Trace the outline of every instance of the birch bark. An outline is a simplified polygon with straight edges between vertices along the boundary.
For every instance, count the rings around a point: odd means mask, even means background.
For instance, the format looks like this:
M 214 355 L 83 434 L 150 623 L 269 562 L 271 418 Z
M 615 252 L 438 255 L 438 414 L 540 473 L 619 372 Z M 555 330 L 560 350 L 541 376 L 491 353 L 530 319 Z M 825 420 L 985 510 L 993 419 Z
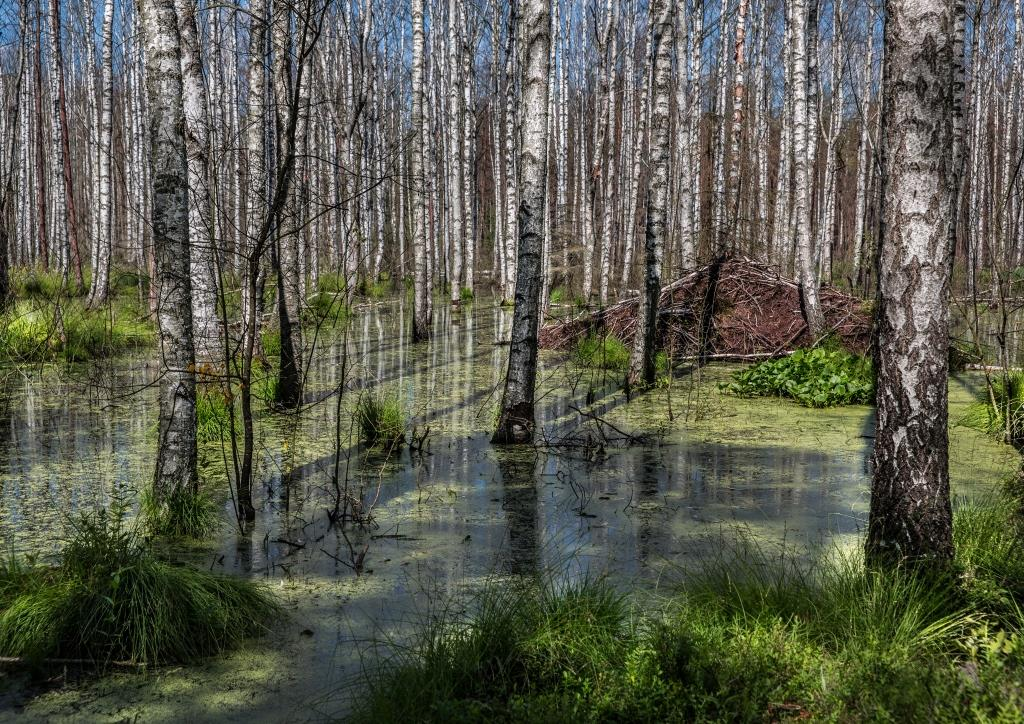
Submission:
M 535 425 L 534 402 L 538 349 L 537 338 L 541 280 L 541 250 L 543 227 L 543 211 L 546 201 L 547 126 L 550 29 L 550 7 L 547 0 L 524 0 L 520 13 L 525 45 L 523 49 L 521 106 L 522 132 L 519 184 L 519 237 L 515 303 L 508 365 L 499 417 L 492 443 L 529 443 L 532 439 Z
M 950 0 L 886 0 L 886 17 L 881 160 L 884 180 L 882 236 L 879 251 L 879 306 L 877 314 L 877 425 L 873 456 L 874 468 L 866 550 L 869 561 L 879 565 L 916 564 L 945 566 L 953 557 L 952 525 L 948 463 L 948 308 L 952 255 L 949 240 L 956 192 L 954 154 L 954 3 Z

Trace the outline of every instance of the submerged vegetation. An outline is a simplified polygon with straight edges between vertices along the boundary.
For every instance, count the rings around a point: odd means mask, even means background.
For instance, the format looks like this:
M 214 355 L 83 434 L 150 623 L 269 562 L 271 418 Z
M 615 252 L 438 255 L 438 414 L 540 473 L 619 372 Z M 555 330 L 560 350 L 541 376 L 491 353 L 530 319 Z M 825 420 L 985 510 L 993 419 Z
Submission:
M 770 396 L 790 398 L 807 407 L 829 407 L 852 404 L 871 404 L 874 396 L 874 376 L 870 360 L 842 349 L 820 346 L 807 349 L 800 349 L 785 357 L 763 361 L 735 373 L 733 381 L 722 385 L 724 389 L 743 397 Z
M 1022 541 L 1013 503 L 1004 501 L 961 507 L 956 516 L 957 577 L 923 579 L 906 570 L 879 572 L 866 569 L 861 556 L 837 551 L 811 564 L 750 545 L 692 576 L 677 594 L 642 613 L 607 584 L 593 581 L 561 588 L 545 584 L 510 585 L 506 580 L 486 587 L 469 614 L 447 614 L 428 624 L 416 648 L 397 653 L 371 680 L 369 696 L 359 704 L 356 721 L 663 721 L 771 721 L 803 719 L 857 721 L 981 720 L 1018 721 L 1024 714 L 1024 622 L 1019 607 L 1024 589 L 1024 567 L 1016 554 Z
M 279 609 L 267 592 L 254 582 L 201 571 L 160 560 L 148 547 L 138 529 L 126 521 L 122 510 L 78 517 L 74 522 L 71 535 L 56 566 L 12 559 L 0 565 L 0 655 L 42 664 L 52 659 L 70 659 L 103 666 L 115 662 L 146 664 L 185 662 L 233 648 L 247 638 L 262 633 L 270 617 Z

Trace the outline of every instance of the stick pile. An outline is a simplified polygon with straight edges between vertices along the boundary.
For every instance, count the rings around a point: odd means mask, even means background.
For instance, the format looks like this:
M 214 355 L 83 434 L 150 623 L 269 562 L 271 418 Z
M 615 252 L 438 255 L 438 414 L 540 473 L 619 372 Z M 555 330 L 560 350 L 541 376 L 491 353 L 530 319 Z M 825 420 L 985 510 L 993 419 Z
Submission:
M 799 285 L 795 281 L 784 278 L 767 265 L 742 256 L 729 256 L 689 272 L 662 288 L 659 305 L 658 346 L 677 355 L 704 354 L 719 359 L 771 355 L 812 344 L 802 312 Z M 540 333 L 540 347 L 548 349 L 568 349 L 590 334 L 611 334 L 630 344 L 636 327 L 640 298 L 632 297 L 600 310 L 585 313 L 544 326 Z M 864 352 L 870 344 L 871 320 L 868 305 L 861 300 L 831 287 L 821 287 L 820 298 L 828 329 L 852 350 Z

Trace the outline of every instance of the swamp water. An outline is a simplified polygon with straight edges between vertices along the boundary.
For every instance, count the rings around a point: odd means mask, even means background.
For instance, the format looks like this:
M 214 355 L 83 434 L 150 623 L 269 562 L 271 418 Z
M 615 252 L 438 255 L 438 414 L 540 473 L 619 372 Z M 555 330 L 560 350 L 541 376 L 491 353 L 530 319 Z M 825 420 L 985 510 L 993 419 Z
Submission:
M 365 665 L 403 641 L 438 606 L 460 606 L 488 577 L 544 573 L 559 580 L 604 575 L 619 588 L 657 592 L 678 580 L 683 572 L 739 540 L 791 545 L 802 551 L 820 544 L 855 545 L 867 521 L 872 410 L 866 406 L 814 411 L 781 400 L 741 400 L 717 390 L 733 367 L 716 366 L 629 401 L 617 389 L 620 374 L 577 370 L 562 354 L 542 353 L 538 409 L 548 446 L 524 451 L 493 448 L 488 442 L 501 392 L 511 312 L 481 301 L 460 312 L 438 305 L 432 343 L 406 345 L 407 309 L 393 301 L 359 309 L 346 327 L 319 338 L 307 378 L 309 405 L 300 415 L 262 415 L 258 427 L 257 522 L 244 536 L 233 529 L 220 444 L 204 445 L 202 468 L 224 505 L 224 527 L 211 541 L 175 552 L 198 565 L 268 582 L 288 612 L 265 637 L 232 654 L 195 665 L 83 680 L 27 700 L 0 687 L 0 717 L 102 721 L 304 721 L 342 715 L 359 692 Z M 156 419 L 155 366 L 150 360 L 125 360 L 88 369 L 4 370 L 0 404 L 0 538 L 6 551 L 45 556 L 58 550 L 68 513 L 104 505 L 145 485 L 152 471 Z M 362 388 L 378 385 L 399 397 L 420 434 L 429 427 L 426 452 L 386 456 L 359 446 L 352 412 Z M 988 495 L 1018 464 L 1014 450 L 957 425 L 950 429 L 953 494 Z M 331 527 L 326 513 L 334 501 L 332 478 L 337 454 L 339 472 L 373 517 L 370 526 Z M 951 381 L 951 421 L 955 422 L 973 399 L 982 379 L 969 375 Z M 641 446 L 603 442 L 624 433 L 648 436 Z M 584 424 L 579 409 L 595 413 L 608 422 Z M 338 417 L 335 413 L 343 368 L 346 384 Z

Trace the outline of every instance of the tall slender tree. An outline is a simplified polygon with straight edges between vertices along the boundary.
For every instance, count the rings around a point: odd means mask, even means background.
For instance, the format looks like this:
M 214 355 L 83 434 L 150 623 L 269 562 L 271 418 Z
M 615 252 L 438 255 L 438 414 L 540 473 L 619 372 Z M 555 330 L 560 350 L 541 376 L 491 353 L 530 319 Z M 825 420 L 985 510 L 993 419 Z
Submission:
M 411 337 L 413 342 L 425 341 L 430 338 L 430 293 L 427 269 L 426 204 L 424 189 L 424 166 L 423 161 L 425 128 L 424 103 L 424 0 L 412 0 L 412 109 L 411 113 L 412 135 L 410 172 L 411 178 L 413 249 L 414 260 L 413 307 Z
M 152 223 L 159 291 L 157 313 L 160 337 L 161 378 L 157 457 L 154 481 L 154 499 L 159 506 L 179 492 L 194 492 L 197 482 L 196 395 L 191 300 L 191 279 L 188 225 L 189 218 L 187 153 L 185 148 L 180 39 L 174 0 L 142 0 L 141 6 L 147 65 L 146 79 L 150 134 L 150 153 L 153 172 L 153 200 Z
M 532 440 L 535 426 L 534 404 L 538 351 L 538 321 L 540 304 L 543 221 L 547 190 L 547 144 L 548 82 L 550 51 L 550 6 L 547 0 L 524 0 L 519 13 L 524 42 L 519 116 L 522 124 L 519 161 L 518 254 L 515 298 L 509 358 L 499 419 L 491 442 L 501 444 L 526 443 Z
M 816 339 L 823 335 L 826 327 L 821 309 L 817 278 L 814 272 L 814 262 L 812 224 L 812 202 L 811 191 L 813 168 L 809 160 L 812 154 L 810 150 L 817 142 L 816 135 L 809 134 L 809 118 L 818 111 L 808 105 L 808 84 L 815 82 L 808 79 L 808 62 L 810 54 L 818 52 L 815 47 L 808 47 L 808 16 L 806 0 L 793 0 L 792 5 L 793 68 L 792 73 L 793 95 L 793 129 L 795 186 L 794 209 L 796 229 L 796 259 L 804 314 L 811 336 Z M 809 0 L 815 5 L 818 0 Z
M 94 307 L 106 302 L 109 292 L 109 281 L 112 247 L 113 219 L 112 159 L 114 90 L 113 81 L 113 26 L 114 0 L 105 0 L 102 25 L 101 88 L 98 160 L 98 215 L 96 233 L 93 239 L 93 270 L 88 305 Z
M 879 287 L 877 319 L 877 426 L 873 456 L 874 468 L 866 549 L 869 561 L 883 566 L 908 562 L 933 566 L 950 562 L 953 552 L 948 460 L 948 396 L 949 294 L 952 260 L 950 228 L 957 190 L 954 156 L 954 69 L 957 65 L 955 31 L 955 0 L 886 0 L 881 159 L 883 179 L 882 228 L 878 258 Z
M 675 21 L 674 0 L 652 0 L 650 28 L 651 34 L 650 52 L 653 82 L 651 110 L 651 166 L 647 179 L 646 199 L 645 274 L 644 287 L 632 350 L 628 380 L 629 384 L 653 384 L 655 380 L 655 348 L 661 280 L 662 255 L 667 233 L 669 173 L 671 149 L 669 129 L 671 110 L 672 53 L 674 44 Z
M 222 346 L 221 331 L 217 319 L 214 253 L 217 242 L 212 202 L 210 156 L 209 100 L 204 76 L 196 14 L 196 0 L 175 0 L 181 38 L 183 95 L 189 190 L 189 229 L 193 292 L 192 299 L 194 336 L 198 357 L 205 359 L 214 359 Z

